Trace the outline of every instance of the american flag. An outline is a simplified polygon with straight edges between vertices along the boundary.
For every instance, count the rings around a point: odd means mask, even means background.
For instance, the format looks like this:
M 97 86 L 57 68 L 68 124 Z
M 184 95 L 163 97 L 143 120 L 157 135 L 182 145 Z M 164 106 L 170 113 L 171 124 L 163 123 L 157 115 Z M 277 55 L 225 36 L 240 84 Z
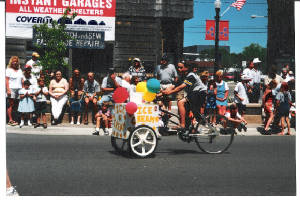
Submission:
M 238 11 L 241 10 L 241 9 L 244 5 L 246 2 L 246 0 L 236 0 L 236 2 L 232 3 L 231 6 L 236 8 Z

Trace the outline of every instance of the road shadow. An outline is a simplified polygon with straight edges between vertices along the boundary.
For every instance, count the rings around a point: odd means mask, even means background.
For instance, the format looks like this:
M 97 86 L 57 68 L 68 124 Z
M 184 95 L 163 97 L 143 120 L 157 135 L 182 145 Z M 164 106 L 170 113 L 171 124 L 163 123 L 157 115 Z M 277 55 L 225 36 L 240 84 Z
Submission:
M 122 158 L 135 159 L 145 159 L 143 158 L 142 158 L 135 156 L 134 155 L 130 153 L 125 151 L 123 152 L 113 151 L 109 151 L 109 153 L 114 155 L 124 157 Z M 155 152 L 150 155 L 146 157 L 144 157 L 148 159 L 155 158 Z
M 271 135 L 275 134 L 275 135 L 281 132 L 281 128 L 277 126 L 272 126 L 268 131 L 264 131 L 266 130 L 262 127 L 257 127 L 256 130 L 262 135 Z

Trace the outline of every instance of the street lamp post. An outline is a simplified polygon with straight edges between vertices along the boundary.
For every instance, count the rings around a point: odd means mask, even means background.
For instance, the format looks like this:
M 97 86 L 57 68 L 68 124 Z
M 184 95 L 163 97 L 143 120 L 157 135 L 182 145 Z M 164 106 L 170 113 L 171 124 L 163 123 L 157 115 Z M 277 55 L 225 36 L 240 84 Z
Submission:
M 215 73 L 218 69 L 219 65 L 219 29 L 220 13 L 221 1 L 219 0 L 215 0 L 215 2 L 214 2 L 216 14 L 215 19 L 215 58 L 214 73 L 215 75 Z

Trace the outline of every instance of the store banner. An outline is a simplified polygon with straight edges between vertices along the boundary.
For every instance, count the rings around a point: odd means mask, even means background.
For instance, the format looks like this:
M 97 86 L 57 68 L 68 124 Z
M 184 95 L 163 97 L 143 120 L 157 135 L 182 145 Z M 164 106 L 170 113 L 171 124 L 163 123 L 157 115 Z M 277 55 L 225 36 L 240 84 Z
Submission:
M 229 40 L 229 21 L 221 20 L 220 19 L 219 26 L 219 40 L 222 41 Z M 206 20 L 206 29 L 205 40 L 215 40 L 215 20 Z
M 105 32 L 105 41 L 115 41 L 115 14 L 116 0 L 6 0 L 6 37 L 10 37 L 28 39 L 32 39 L 33 33 L 32 26 L 46 23 L 50 24 L 53 19 L 59 21 L 67 7 L 71 8 L 71 12 L 76 12 L 77 16 L 73 21 L 69 20 L 66 24 L 66 30 L 75 31 L 94 31 Z
M 104 32 L 86 31 L 73 31 L 67 30 L 66 33 L 72 38 L 65 41 L 66 46 L 70 48 L 77 48 L 96 49 L 104 49 L 105 47 L 104 37 L 105 33 Z M 33 33 L 33 43 L 39 45 L 48 45 L 43 41 L 43 37 L 40 32 L 37 32 L 34 28 Z

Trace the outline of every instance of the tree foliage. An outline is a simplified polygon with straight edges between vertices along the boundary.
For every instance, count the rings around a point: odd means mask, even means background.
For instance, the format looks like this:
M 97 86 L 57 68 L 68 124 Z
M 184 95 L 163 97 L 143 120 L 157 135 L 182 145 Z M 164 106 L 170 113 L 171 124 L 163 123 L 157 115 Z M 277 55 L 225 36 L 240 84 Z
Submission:
M 52 71 L 61 70 L 63 75 L 65 75 L 69 67 L 68 63 L 64 59 L 68 53 L 68 49 L 65 41 L 72 39 L 65 31 L 66 27 L 65 22 L 69 19 L 73 20 L 76 16 L 76 13 L 70 14 L 70 8 L 67 8 L 64 13 L 59 24 L 56 20 L 52 20 L 51 24 L 45 23 L 39 26 L 35 25 L 33 27 L 40 36 L 43 41 L 43 45 L 35 44 L 34 45 L 41 56 L 40 59 L 41 64 L 43 67 L 43 71 Z M 47 82 L 50 80 L 46 80 Z
M 245 46 L 241 53 L 230 53 L 224 48 L 220 47 L 219 51 L 221 63 L 221 66 L 226 68 L 233 67 L 241 67 L 242 60 L 243 61 L 249 61 L 255 59 L 253 58 L 258 58 L 262 61 L 261 66 L 261 70 L 265 72 L 266 70 L 266 61 L 267 49 L 255 43 L 253 43 L 246 47 Z M 214 59 L 215 57 L 215 52 L 214 48 L 210 49 L 206 49 L 200 52 L 200 58 L 202 59 L 207 58 Z

